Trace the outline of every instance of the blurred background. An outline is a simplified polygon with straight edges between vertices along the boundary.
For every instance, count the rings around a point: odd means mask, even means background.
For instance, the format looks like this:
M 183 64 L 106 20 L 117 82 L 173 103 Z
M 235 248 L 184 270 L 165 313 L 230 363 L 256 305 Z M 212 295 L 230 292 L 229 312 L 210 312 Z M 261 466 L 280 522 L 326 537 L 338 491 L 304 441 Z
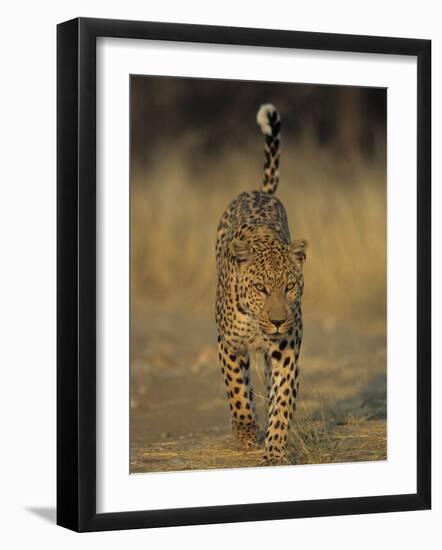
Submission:
M 302 356 L 304 395 L 292 441 L 294 463 L 381 459 L 386 457 L 386 89 L 296 84 L 131 76 L 131 312 L 132 342 L 131 383 L 131 471 L 149 471 L 254 465 L 256 456 L 230 450 L 228 406 L 216 359 L 214 312 L 216 277 L 214 248 L 218 221 L 227 205 L 241 192 L 261 187 L 264 141 L 255 120 L 259 104 L 271 102 L 279 109 L 282 121 L 280 183 L 277 193 L 287 210 L 292 236 L 303 236 L 309 241 L 303 306 L 305 334 Z M 256 379 L 259 387 L 261 367 L 256 360 Z

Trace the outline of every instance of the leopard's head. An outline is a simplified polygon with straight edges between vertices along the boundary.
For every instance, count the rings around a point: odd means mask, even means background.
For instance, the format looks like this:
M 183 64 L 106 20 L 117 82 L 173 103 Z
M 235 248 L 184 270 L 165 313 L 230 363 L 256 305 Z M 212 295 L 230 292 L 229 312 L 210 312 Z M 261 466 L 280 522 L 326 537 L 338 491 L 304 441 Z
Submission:
M 303 267 L 306 256 L 306 241 L 298 238 L 289 244 L 285 244 L 271 234 L 260 236 L 259 241 L 236 239 L 232 240 L 232 252 L 236 262 L 237 284 L 237 295 L 239 308 L 245 311 L 258 321 L 261 330 L 264 334 L 277 336 L 285 334 L 291 330 L 293 324 L 296 304 L 300 304 L 304 286 L 303 275 Z

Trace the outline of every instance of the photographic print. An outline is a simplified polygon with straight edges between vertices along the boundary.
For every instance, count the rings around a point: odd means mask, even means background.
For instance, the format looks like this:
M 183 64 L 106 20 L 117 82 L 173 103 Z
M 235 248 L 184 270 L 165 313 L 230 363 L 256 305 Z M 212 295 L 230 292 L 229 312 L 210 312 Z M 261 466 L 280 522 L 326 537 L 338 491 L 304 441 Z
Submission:
M 431 40 L 153 22 L 77 18 L 57 25 L 57 524 L 79 532 L 422 510 L 431 508 Z M 238 474 L 245 483 L 230 483 Z
M 386 152 L 387 96 L 385 88 L 374 88 L 131 75 L 130 80 L 130 200 L 131 246 L 130 473 L 139 473 L 248 467 L 378 461 L 387 459 L 386 201 Z

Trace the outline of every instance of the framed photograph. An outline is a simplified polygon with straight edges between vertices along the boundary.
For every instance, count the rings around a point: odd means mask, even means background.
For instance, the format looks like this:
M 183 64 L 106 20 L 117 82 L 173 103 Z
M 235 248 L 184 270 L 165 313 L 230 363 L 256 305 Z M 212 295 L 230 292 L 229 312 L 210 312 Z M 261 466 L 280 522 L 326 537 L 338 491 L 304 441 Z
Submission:
M 57 524 L 78 531 L 92 531 L 429 509 L 431 505 L 430 225 L 431 44 L 428 40 L 81 18 L 58 25 L 58 243 Z

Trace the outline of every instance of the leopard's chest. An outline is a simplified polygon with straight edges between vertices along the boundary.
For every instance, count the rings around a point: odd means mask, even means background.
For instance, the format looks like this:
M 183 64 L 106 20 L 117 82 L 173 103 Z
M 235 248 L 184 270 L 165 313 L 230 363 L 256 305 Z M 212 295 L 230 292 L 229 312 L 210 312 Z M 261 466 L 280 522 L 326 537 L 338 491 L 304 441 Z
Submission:
M 263 334 L 259 327 L 259 324 L 257 320 L 247 314 L 244 314 L 239 311 L 235 311 L 234 320 L 231 326 L 230 334 L 231 334 L 230 340 L 236 349 L 244 351 L 259 351 L 263 352 L 268 349 L 269 343 L 269 337 Z
M 261 331 L 258 332 L 251 335 L 247 342 L 247 347 L 249 351 L 255 351 L 264 352 L 268 349 L 269 345 L 269 339 L 264 336 Z

